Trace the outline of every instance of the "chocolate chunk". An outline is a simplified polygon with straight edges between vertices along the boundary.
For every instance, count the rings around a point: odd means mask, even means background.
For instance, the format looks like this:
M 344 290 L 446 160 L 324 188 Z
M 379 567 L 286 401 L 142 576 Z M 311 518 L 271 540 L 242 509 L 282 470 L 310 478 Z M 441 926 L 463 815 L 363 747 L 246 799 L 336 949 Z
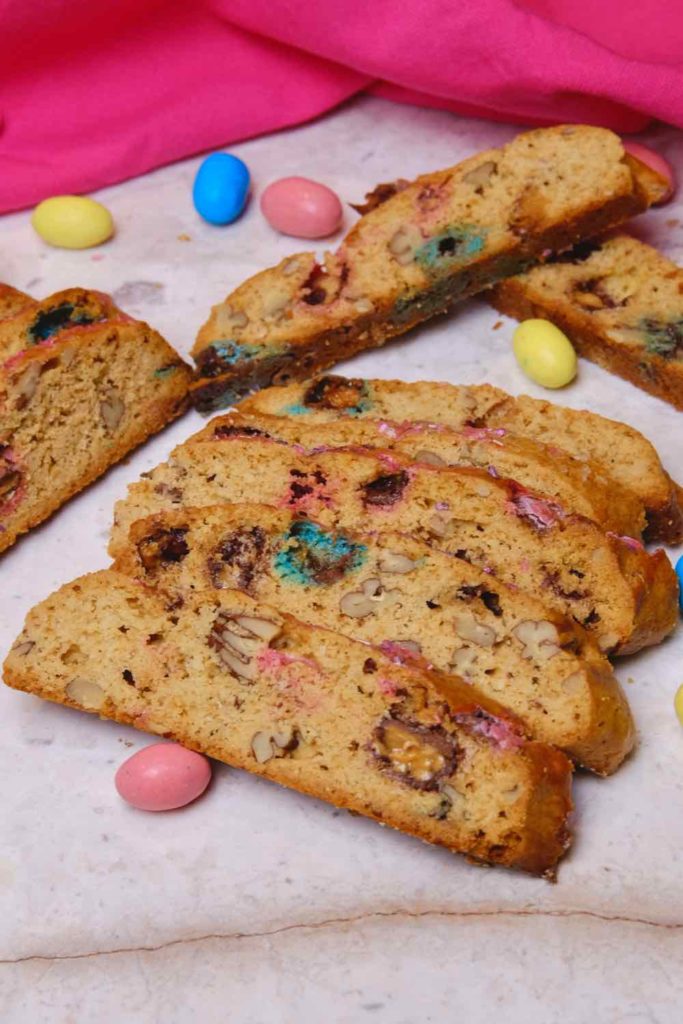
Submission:
M 358 204 L 350 204 L 352 208 L 360 214 L 365 215 L 385 202 L 409 186 L 410 182 L 405 179 L 400 179 L 391 183 L 380 183 L 371 191 L 366 194 L 364 203 Z
M 409 482 L 409 474 L 404 470 L 395 473 L 382 475 L 362 486 L 364 506 L 391 506 L 400 500 L 404 490 Z
M 267 554 L 268 541 L 266 533 L 260 526 L 241 528 L 227 535 L 217 546 L 207 560 L 208 571 L 213 586 L 218 589 L 233 587 L 249 592 L 257 574 L 262 572 Z
M 188 529 L 179 527 L 170 529 L 159 529 L 137 542 L 137 548 L 140 560 L 145 570 L 149 573 L 154 573 L 166 564 L 181 562 L 189 552 L 189 547 L 185 539 Z
M 376 661 L 372 658 L 367 658 L 363 665 L 363 670 L 364 674 L 374 674 L 377 670 L 377 665 Z
M 397 717 L 390 714 L 381 719 L 367 748 L 385 773 L 398 781 L 421 791 L 432 791 L 438 789 L 440 779 L 450 776 L 456 768 L 459 752 L 455 741 L 442 726 L 426 726 L 414 721 Z
M 306 391 L 303 397 L 302 405 L 335 410 L 353 411 L 361 411 L 361 404 L 367 397 L 367 383 L 361 379 L 350 379 L 333 375 L 328 375 L 317 379 Z
M 476 598 L 480 599 L 486 608 L 494 614 L 494 616 L 499 617 L 503 614 L 500 604 L 498 594 L 488 589 L 482 584 L 478 585 L 464 585 L 459 588 L 457 592 L 457 597 L 468 601 Z
M 271 439 L 271 435 L 265 431 L 248 425 L 226 424 L 221 424 L 214 428 L 213 437 L 216 439 L 225 439 L 231 437 L 262 437 L 266 439 Z

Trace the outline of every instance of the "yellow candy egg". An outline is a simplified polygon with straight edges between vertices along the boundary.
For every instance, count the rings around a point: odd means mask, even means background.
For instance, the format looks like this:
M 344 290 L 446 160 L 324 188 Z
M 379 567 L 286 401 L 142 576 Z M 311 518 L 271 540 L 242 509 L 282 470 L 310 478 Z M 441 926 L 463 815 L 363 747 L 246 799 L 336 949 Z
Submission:
M 680 723 L 683 727 L 683 683 L 677 690 L 674 700 L 674 707 Z
M 39 203 L 34 210 L 31 218 L 33 227 L 43 240 L 53 246 L 71 249 L 82 249 L 100 245 L 112 236 L 114 229 L 112 216 L 106 207 L 91 198 L 82 196 L 54 196 Z
M 530 319 L 522 322 L 516 329 L 513 336 L 513 349 L 517 362 L 524 373 L 537 384 L 549 388 L 561 388 L 573 380 L 577 371 L 577 356 L 569 340 L 563 332 L 549 321 L 541 319 Z

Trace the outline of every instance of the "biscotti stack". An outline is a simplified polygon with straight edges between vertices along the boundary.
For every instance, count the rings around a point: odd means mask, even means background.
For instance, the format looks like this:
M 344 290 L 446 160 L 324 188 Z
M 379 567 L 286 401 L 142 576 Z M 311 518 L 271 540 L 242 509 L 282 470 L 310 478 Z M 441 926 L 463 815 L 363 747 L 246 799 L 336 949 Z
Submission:
M 8 684 L 172 738 L 226 761 L 478 859 L 550 875 L 567 844 L 571 761 L 604 776 L 615 771 L 634 746 L 634 721 L 606 656 L 636 651 L 669 635 L 677 619 L 676 577 L 663 551 L 648 553 L 639 538 L 645 530 L 670 537 L 681 529 L 676 492 L 651 445 L 633 429 L 593 415 L 510 397 L 493 389 L 327 378 L 260 392 L 234 413 L 218 417 L 131 488 L 116 510 L 111 542 L 114 568 L 73 582 L 33 610 L 4 667 Z M 581 442 L 596 432 L 602 436 L 603 457 L 593 461 Z
M 47 518 L 53 511 L 186 409 L 190 370 L 157 332 L 121 312 L 107 295 L 82 289 L 66 289 L 39 302 L 13 288 L 0 284 L 0 553 L 14 543 L 18 536 Z
M 380 345 L 468 297 L 629 219 L 666 195 L 668 183 L 625 152 L 619 137 L 605 129 L 585 126 L 559 126 L 521 134 L 506 146 L 473 156 L 455 167 L 422 176 L 415 181 L 379 186 L 360 210 L 363 214 L 337 250 L 318 259 L 313 252 L 298 253 L 247 280 L 216 307 L 198 335 L 193 353 L 198 368 L 191 398 L 199 410 L 225 408 L 254 389 L 307 377 L 359 351 Z

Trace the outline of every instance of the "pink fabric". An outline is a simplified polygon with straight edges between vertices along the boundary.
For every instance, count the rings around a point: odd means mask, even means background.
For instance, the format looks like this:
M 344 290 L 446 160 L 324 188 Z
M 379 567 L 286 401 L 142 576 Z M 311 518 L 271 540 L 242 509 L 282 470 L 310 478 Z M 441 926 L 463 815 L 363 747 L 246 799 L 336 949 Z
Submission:
M 642 129 L 652 117 L 683 127 L 683 7 L 671 0 L 600 0 L 410 0 L 166 0 L 0 0 L 0 212 L 27 206 L 50 194 L 91 191 L 180 158 L 314 118 L 364 89 L 395 100 L 518 123 L 592 122 L 626 132 Z

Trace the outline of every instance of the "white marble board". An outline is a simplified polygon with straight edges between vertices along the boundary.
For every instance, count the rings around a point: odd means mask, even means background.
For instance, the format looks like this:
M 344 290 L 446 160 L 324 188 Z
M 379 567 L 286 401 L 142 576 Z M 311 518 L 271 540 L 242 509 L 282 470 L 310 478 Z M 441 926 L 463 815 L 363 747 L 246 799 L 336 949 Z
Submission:
M 143 734 L 0 687 L 0 1019 L 3 1024 L 145 1024 L 155 1021 L 253 1024 L 362 1021 L 396 1024 L 437 1021 L 520 1024 L 673 1024 L 683 1019 L 683 732 L 673 713 L 672 697 L 683 678 L 683 631 L 659 648 L 617 663 L 641 732 L 638 752 L 611 781 L 577 777 L 576 843 L 554 885 L 500 870 L 476 868 L 446 853 L 220 765 L 207 797 L 182 812 L 143 815 L 123 805 L 113 789 L 113 772 L 126 756 L 150 741 Z M 224 230 L 201 223 L 190 204 L 197 157 L 100 193 L 117 223 L 117 238 L 94 253 L 50 250 L 33 234 L 27 212 L 0 218 L 0 279 L 40 296 L 76 284 L 112 292 L 128 312 L 148 320 L 185 354 L 210 307 L 247 276 L 298 247 L 270 230 L 254 202 L 238 224 Z M 316 123 L 232 147 L 251 167 L 257 191 L 275 177 L 302 173 L 327 182 L 347 201 L 358 201 L 373 184 L 443 166 L 514 135 L 515 129 L 362 97 Z M 200 416 L 192 413 L 137 452 L 11 550 L 0 562 L 0 652 L 4 657 L 30 606 L 71 577 L 107 565 L 106 540 L 114 502 L 141 473 L 165 458 L 173 445 L 200 427 Z M 370 376 L 494 383 L 516 393 L 543 394 L 517 370 L 510 348 L 512 326 L 483 303 L 474 302 L 380 351 L 357 357 L 342 368 Z M 682 414 L 584 361 L 577 381 L 558 397 L 566 404 L 625 419 L 657 442 L 668 470 L 683 481 Z M 673 204 L 643 217 L 636 229 L 675 259 L 683 256 L 683 207 Z M 683 134 L 660 126 L 644 134 L 683 172 Z

